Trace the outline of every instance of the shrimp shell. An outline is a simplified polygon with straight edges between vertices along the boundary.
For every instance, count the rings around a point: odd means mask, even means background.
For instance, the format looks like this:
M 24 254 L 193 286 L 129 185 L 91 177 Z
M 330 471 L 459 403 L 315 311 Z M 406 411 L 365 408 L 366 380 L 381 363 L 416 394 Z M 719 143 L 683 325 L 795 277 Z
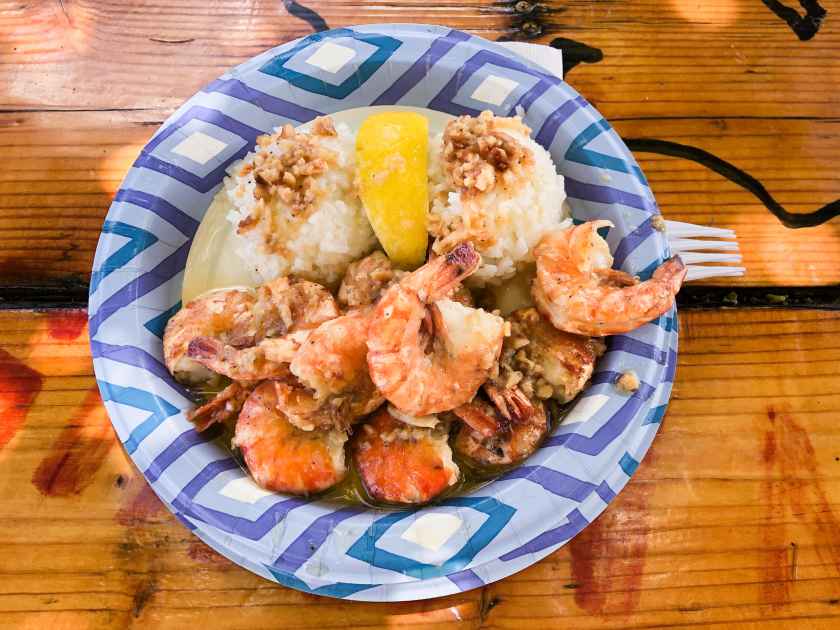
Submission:
M 368 494 L 378 501 L 406 504 L 426 503 L 457 482 L 460 472 L 452 457 L 452 452 L 447 442 L 447 427 L 443 426 L 433 429 L 410 426 L 396 420 L 386 409 L 382 409 L 366 423 L 355 430 L 351 446 L 352 457 Z
M 599 220 L 552 232 L 544 236 L 534 251 L 537 265 L 537 275 L 532 290 L 532 295 L 539 310 L 560 330 L 581 335 L 600 336 L 629 332 L 656 318 L 670 309 L 686 273 L 686 268 L 678 256 L 668 259 L 654 273 L 651 279 L 644 282 L 622 271 L 611 269 L 613 260 L 606 242 L 597 233 L 598 227 L 612 227 L 611 221 Z
M 346 433 L 334 430 L 326 431 L 303 431 L 293 426 L 279 409 L 274 383 L 267 381 L 257 387 L 246 400 L 238 419 L 232 444 L 241 450 L 246 465 L 256 483 L 267 490 L 303 495 L 307 495 L 325 490 L 342 480 L 346 474 L 344 447 L 347 437 Z
M 476 397 L 473 401 L 452 411 L 463 421 L 456 435 L 453 444 L 455 451 L 475 465 L 482 467 L 508 465 L 520 462 L 536 451 L 548 431 L 548 420 L 544 404 L 540 401 L 533 402 L 530 412 L 515 420 L 507 420 L 501 410 L 482 397 Z M 509 402 L 519 398 L 519 393 L 508 392 Z
M 381 299 L 374 312 L 368 339 L 368 363 L 372 380 L 388 401 L 404 413 L 413 416 L 423 416 L 450 410 L 470 400 L 481 385 L 496 368 L 506 325 L 501 318 L 479 309 L 470 308 L 444 298 L 455 289 L 460 281 L 478 267 L 480 258 L 471 245 L 464 243 L 444 256 L 434 259 L 390 288 Z
M 253 290 L 228 289 L 214 292 L 191 301 L 168 322 L 164 336 L 164 355 L 167 367 L 174 376 L 180 380 L 193 383 L 208 379 L 213 373 L 225 375 L 234 380 L 255 380 L 283 376 L 288 373 L 288 363 L 301 340 L 293 334 L 312 329 L 324 321 L 337 317 L 339 313 L 334 299 L 323 286 L 294 278 L 280 277 Z
M 188 419 L 196 425 L 196 431 L 201 432 L 215 424 L 224 422 L 236 416 L 253 389 L 253 385 L 233 382 L 208 402 L 186 413 Z

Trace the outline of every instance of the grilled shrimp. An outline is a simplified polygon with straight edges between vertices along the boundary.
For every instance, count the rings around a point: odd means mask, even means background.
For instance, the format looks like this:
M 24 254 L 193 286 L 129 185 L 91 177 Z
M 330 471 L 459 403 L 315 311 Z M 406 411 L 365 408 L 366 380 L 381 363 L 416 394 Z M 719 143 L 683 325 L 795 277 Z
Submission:
M 377 251 L 351 264 L 348 268 L 338 292 L 338 303 L 351 309 L 369 306 L 375 304 L 386 290 L 405 276 L 407 272 L 394 268 L 390 260 L 382 251 Z M 459 302 L 466 306 L 474 306 L 472 295 L 467 287 L 459 285 L 449 297 L 454 301 Z
M 354 420 L 373 411 L 383 403 L 384 399 L 371 380 L 367 363 L 367 341 L 370 318 L 369 312 L 357 310 L 324 323 L 311 333 L 291 361 L 290 370 L 300 383 L 281 388 L 282 408 L 292 423 L 304 430 L 331 426 L 344 429 Z
M 481 258 L 470 244 L 464 242 L 447 254 L 429 262 L 387 290 L 375 308 L 368 338 L 368 363 L 373 383 L 391 403 L 401 411 L 414 416 L 423 416 L 449 410 L 468 401 L 496 367 L 504 336 L 505 324 L 501 318 L 479 309 L 470 308 L 445 298 L 455 290 L 461 280 L 477 269 Z
M 188 356 L 213 372 L 240 381 L 254 381 L 288 376 L 288 366 L 308 334 L 309 330 L 299 330 L 280 338 L 267 338 L 250 347 L 238 348 L 211 337 L 198 337 L 192 340 L 188 347 Z
M 491 385 L 484 388 L 485 397 L 481 395 L 475 397 L 472 401 L 452 411 L 463 423 L 456 435 L 453 445 L 456 452 L 478 466 L 497 466 L 518 463 L 536 451 L 548 430 L 548 421 L 543 401 L 532 401 L 516 388 L 503 390 Z
M 224 422 L 234 417 L 240 410 L 253 389 L 253 385 L 237 382 L 233 382 L 219 393 L 210 401 L 188 412 L 186 417 L 196 425 L 196 430 L 200 432 L 215 424 Z
M 499 388 L 508 389 L 515 386 L 527 396 L 542 400 L 552 398 L 560 402 L 568 402 L 580 392 L 592 376 L 597 358 L 605 352 L 604 341 L 597 337 L 586 337 L 564 332 L 554 328 L 535 308 L 525 308 L 513 312 L 508 319 L 511 326 L 511 335 L 505 339 L 500 359 L 500 374 L 492 380 Z
M 334 428 L 345 431 L 353 423 L 347 399 L 339 397 L 330 397 L 322 401 L 317 399 L 313 391 L 303 386 L 293 378 L 283 381 L 273 381 L 277 400 L 277 407 L 292 425 L 303 431 L 311 431 L 317 428 L 323 429 Z
M 200 383 L 211 379 L 215 374 L 188 356 L 189 343 L 199 336 L 209 336 L 239 343 L 247 337 L 254 326 L 252 309 L 256 301 L 255 291 L 248 289 L 230 289 L 211 292 L 190 302 L 170 319 L 166 327 L 163 342 L 164 360 L 168 369 L 177 380 L 190 384 Z
M 267 381 L 257 387 L 247 399 L 239 415 L 232 444 L 240 449 L 248 469 L 257 484 L 268 490 L 301 495 L 307 495 L 325 490 L 343 479 L 346 473 L 344 445 L 348 438 L 345 432 L 335 430 L 323 431 L 303 431 L 292 425 L 278 407 L 278 402 L 273 382 Z
M 548 317 L 555 327 L 570 333 L 597 336 L 603 336 L 631 331 L 652 320 L 670 309 L 686 273 L 686 268 L 679 257 L 675 256 L 664 262 L 654 273 L 651 279 L 640 283 L 638 279 L 626 273 L 611 268 L 613 260 L 606 241 L 597 234 L 598 227 L 612 227 L 611 221 L 599 220 L 550 233 L 544 236 L 534 251 L 537 265 L 537 275 L 532 290 L 532 295 L 539 310 Z
M 324 321 L 337 317 L 339 313 L 334 300 L 327 290 L 317 284 L 292 278 L 281 277 L 255 289 L 233 289 L 217 291 L 191 301 L 168 322 L 164 336 L 164 356 L 167 367 L 177 379 L 190 383 L 208 380 L 214 372 L 241 381 L 264 379 L 287 373 L 287 365 L 305 334 L 294 334 L 313 328 Z
M 352 457 L 367 492 L 375 500 L 395 503 L 410 504 L 426 503 L 457 482 L 460 472 L 452 457 L 452 452 L 447 441 L 448 427 L 443 421 L 434 428 L 423 428 L 405 424 L 395 419 L 385 407 L 355 431 L 351 444 Z

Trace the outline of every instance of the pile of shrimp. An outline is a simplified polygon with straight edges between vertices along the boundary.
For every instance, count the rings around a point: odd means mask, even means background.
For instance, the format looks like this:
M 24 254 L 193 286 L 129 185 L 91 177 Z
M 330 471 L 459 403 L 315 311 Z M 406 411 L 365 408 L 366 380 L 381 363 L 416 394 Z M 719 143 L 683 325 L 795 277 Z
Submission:
M 471 466 L 491 469 L 521 462 L 537 449 L 550 428 L 549 402 L 569 402 L 585 387 L 604 348 L 603 336 L 632 330 L 670 309 L 686 272 L 679 258 L 668 259 L 646 283 L 613 268 L 609 248 L 597 232 L 607 221 L 596 221 L 546 234 L 534 250 L 537 272 L 531 291 L 536 308 L 523 308 L 504 317 L 477 307 L 462 282 L 479 268 L 482 259 L 470 242 L 463 242 L 410 273 L 394 269 L 381 251 L 350 264 L 336 297 L 320 284 L 283 276 L 254 289 L 238 288 L 215 291 L 191 301 L 167 323 L 163 344 L 166 366 L 176 379 L 188 385 L 210 383 L 220 392 L 187 414 L 200 432 L 217 423 L 235 423 L 233 440 L 255 482 L 267 490 L 302 495 L 323 492 L 348 476 L 347 451 L 370 499 L 392 504 L 423 504 L 452 488 L 462 476 L 453 454 Z

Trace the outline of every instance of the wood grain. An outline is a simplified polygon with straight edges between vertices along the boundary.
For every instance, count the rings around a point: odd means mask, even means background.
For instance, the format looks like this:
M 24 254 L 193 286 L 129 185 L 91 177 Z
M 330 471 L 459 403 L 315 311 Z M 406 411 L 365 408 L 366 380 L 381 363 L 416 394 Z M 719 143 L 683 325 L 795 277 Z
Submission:
M 838 95 L 832 87 L 840 76 L 836 53 L 840 37 L 830 20 L 814 39 L 804 44 L 763 4 L 725 0 L 689 3 L 678 0 L 642 0 L 631 3 L 573 0 L 569 2 L 531 2 L 531 12 L 516 13 L 516 2 L 483 2 L 479 0 L 444 0 L 431 4 L 422 0 L 370 3 L 345 0 L 303 2 L 319 13 L 331 27 L 370 22 L 432 22 L 462 28 L 491 39 L 524 37 L 526 33 L 537 34 L 542 42 L 563 35 L 604 50 L 604 62 L 589 67 L 587 74 L 574 80 L 606 116 L 686 116 L 791 116 L 794 103 L 800 116 L 835 118 Z M 231 66 L 273 45 L 310 32 L 306 22 L 289 16 L 280 2 L 264 0 L 221 0 L 209 4 L 186 0 L 138 3 L 125 0 L 70 0 L 23 3 L 3 1 L 5 34 L 0 52 L 12 58 L 0 74 L 1 105 L 11 108 L 175 108 L 187 96 Z
M 228 562 L 191 535 L 162 505 L 117 442 L 95 387 L 83 311 L 0 311 L 0 628 L 225 627 L 366 628 L 398 626 L 489 628 L 837 628 L 840 624 L 840 393 L 838 382 L 840 315 L 828 311 L 690 311 L 681 315 L 680 359 L 674 394 L 660 434 L 633 479 L 604 515 L 566 547 L 520 574 L 465 595 L 397 605 L 349 603 L 309 596 L 271 584 Z M 130 163 L 164 119 L 201 86 L 262 50 L 312 31 L 310 24 L 289 14 L 279 0 L 36 0 L 32 2 L 0 0 L 0 290 L 87 280 L 104 214 Z M 619 3 L 598 1 L 389 0 L 373 3 L 345 0 L 303 0 L 332 27 L 375 22 L 435 22 L 494 39 L 526 39 L 589 50 L 566 78 L 628 138 L 654 138 L 702 148 L 755 176 L 786 209 L 804 214 L 838 198 L 840 39 L 833 8 L 814 38 L 804 43 L 764 2 L 652 0 Z M 666 218 L 736 228 L 748 274 L 725 285 L 823 285 L 840 283 L 840 222 L 796 231 L 786 229 L 748 192 L 690 160 L 639 153 L 639 158 Z
M 111 199 L 130 163 L 161 122 L 184 100 L 226 69 L 277 43 L 312 32 L 307 22 L 290 16 L 279 2 L 236 0 L 202 3 L 191 0 L 139 4 L 125 0 L 64 0 L 26 3 L 0 1 L 0 235 L 0 284 L 88 277 L 101 222 Z M 561 36 L 602 50 L 602 62 L 577 65 L 566 78 L 627 136 L 673 140 L 704 148 L 754 175 L 792 212 L 807 212 L 840 197 L 834 160 L 840 151 L 835 83 L 840 79 L 839 34 L 829 19 L 813 40 L 804 43 L 763 4 L 717 0 L 701 3 L 645 0 L 628 4 L 587 1 L 526 3 L 447 0 L 434 4 L 412 1 L 373 3 L 341 1 L 303 3 L 319 12 L 330 26 L 387 21 L 434 21 L 494 39 L 537 35 L 533 42 L 550 43 Z M 638 155 L 666 217 L 737 228 L 749 275 L 730 284 L 809 285 L 840 282 L 838 222 L 795 232 L 783 228 L 755 198 L 727 180 L 688 160 L 644 154 Z
M 0 114 L 0 209 L 0 280 L 49 280 L 72 276 L 87 279 L 106 211 L 123 177 L 142 147 L 163 119 L 140 112 L 115 111 L 111 112 L 65 112 Z
M 667 219 L 735 229 L 747 272 L 744 278 L 711 280 L 706 284 L 784 285 L 818 285 L 840 283 L 840 218 L 818 227 L 792 230 L 786 227 L 747 191 L 721 176 L 690 160 L 638 152 L 637 158 L 648 179 L 663 214 Z M 809 212 L 840 198 L 840 179 L 835 174 L 832 155 L 840 155 L 840 120 L 740 119 L 691 119 L 627 120 L 619 118 L 614 123 L 619 134 L 627 138 L 659 138 L 701 148 L 725 159 L 758 179 L 782 205 L 792 212 Z
M 0 375 L 0 407 L 7 409 L 26 396 L 31 402 L 0 455 L 0 627 L 261 627 L 308 628 L 406 626 L 486 628 L 627 628 L 696 626 L 704 628 L 833 628 L 840 622 L 840 407 L 836 365 L 840 359 L 840 313 L 740 310 L 681 314 L 681 350 L 674 395 L 659 435 L 631 482 L 605 513 L 569 545 L 522 573 L 468 594 L 401 605 L 348 603 L 310 596 L 275 586 L 230 563 L 195 539 L 159 502 L 118 444 L 97 395 L 91 369 L 84 312 L 0 311 Z

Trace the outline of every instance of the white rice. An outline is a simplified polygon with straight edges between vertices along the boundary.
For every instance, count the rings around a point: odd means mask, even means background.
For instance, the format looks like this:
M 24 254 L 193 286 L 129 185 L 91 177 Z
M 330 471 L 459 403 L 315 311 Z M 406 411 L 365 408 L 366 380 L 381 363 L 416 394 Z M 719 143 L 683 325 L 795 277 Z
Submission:
M 267 249 L 261 229 L 252 229 L 236 236 L 236 253 L 253 269 L 255 282 L 263 283 L 283 275 L 296 275 L 322 284 L 333 285 L 339 282 L 349 264 L 370 252 L 377 242 L 354 186 L 355 168 L 355 135 L 346 124 L 336 124 L 337 137 L 319 137 L 320 145 L 338 154 L 338 163 L 317 178 L 316 191 L 320 200 L 317 206 L 300 225 L 295 225 L 294 235 L 284 242 L 285 255 Z M 252 152 L 230 167 L 223 186 L 235 208 L 226 217 L 235 227 L 253 212 L 257 201 L 254 195 L 256 186 L 253 171 L 240 175 L 243 165 L 253 161 L 256 153 Z M 265 147 L 256 146 L 255 151 L 278 154 L 286 150 L 286 140 L 279 139 Z M 272 210 L 278 218 L 290 217 L 290 209 L 279 199 L 271 198 Z M 277 221 L 281 225 L 286 221 Z
M 432 138 L 431 146 L 437 149 L 431 152 L 429 173 L 432 204 L 430 212 L 440 217 L 445 225 L 464 212 L 481 211 L 485 216 L 487 226 L 495 236 L 495 243 L 477 248 L 482 256 L 482 264 L 476 273 L 468 279 L 467 283 L 477 287 L 499 283 L 513 276 L 528 263 L 533 262 L 532 250 L 546 232 L 571 225 L 568 209 L 564 202 L 566 197 L 563 177 L 557 173 L 550 155 L 545 149 L 528 136 L 506 128 L 505 132 L 517 140 L 533 153 L 534 161 L 533 173 L 512 190 L 505 190 L 499 187 L 483 194 L 466 208 L 462 204 L 461 194 L 454 191 L 443 170 L 442 159 L 443 133 Z

